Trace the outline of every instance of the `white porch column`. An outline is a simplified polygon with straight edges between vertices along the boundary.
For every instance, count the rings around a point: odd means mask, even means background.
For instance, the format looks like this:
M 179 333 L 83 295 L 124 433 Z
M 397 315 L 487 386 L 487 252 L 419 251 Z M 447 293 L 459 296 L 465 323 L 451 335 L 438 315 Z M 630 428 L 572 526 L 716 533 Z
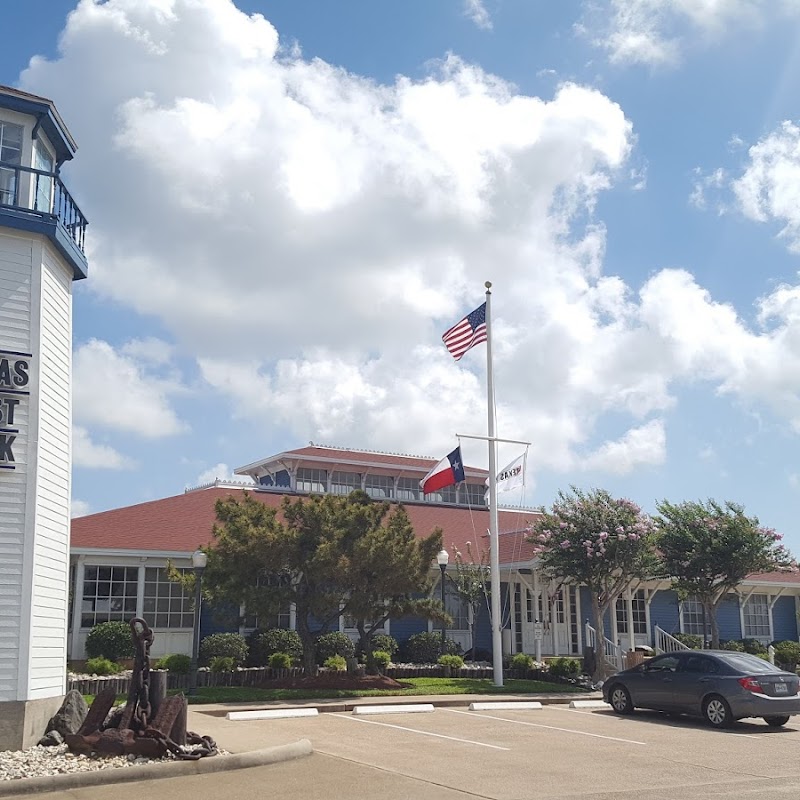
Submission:
M 535 630 L 540 632 L 542 623 L 539 612 L 540 594 L 538 575 L 538 570 L 533 570 L 533 594 L 532 599 L 534 611 L 534 616 Z M 542 640 L 540 636 L 535 636 L 535 658 L 537 662 L 542 662 Z
M 633 619 L 633 594 L 631 589 L 629 586 L 626 592 L 626 598 L 627 616 L 629 640 L 629 650 L 634 651 L 636 646 L 635 643 L 635 639 Z

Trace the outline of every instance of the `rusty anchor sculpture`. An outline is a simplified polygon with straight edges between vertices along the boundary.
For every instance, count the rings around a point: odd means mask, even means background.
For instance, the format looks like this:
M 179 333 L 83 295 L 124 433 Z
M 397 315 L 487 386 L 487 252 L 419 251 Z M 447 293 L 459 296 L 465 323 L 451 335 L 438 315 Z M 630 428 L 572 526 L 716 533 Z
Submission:
M 154 636 L 146 621 L 139 617 L 129 621 L 135 651 L 134 666 L 126 703 L 120 711 L 109 715 L 115 699 L 115 691 L 111 688 L 104 690 L 95 697 L 83 724 L 77 733 L 66 736 L 65 740 L 72 752 L 88 754 L 93 752 L 105 755 L 133 755 L 151 758 L 162 758 L 170 751 L 176 758 L 192 760 L 217 754 L 217 746 L 212 738 L 187 731 L 187 698 L 182 695 L 167 697 L 151 697 L 149 652 Z

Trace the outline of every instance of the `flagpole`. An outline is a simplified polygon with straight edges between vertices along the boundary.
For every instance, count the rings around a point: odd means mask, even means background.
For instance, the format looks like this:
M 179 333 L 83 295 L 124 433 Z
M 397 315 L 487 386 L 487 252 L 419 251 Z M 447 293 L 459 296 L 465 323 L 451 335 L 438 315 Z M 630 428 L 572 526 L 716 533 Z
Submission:
M 487 369 L 489 478 L 490 534 L 490 587 L 492 638 L 493 672 L 494 685 L 503 687 L 503 664 L 501 620 L 501 610 L 499 560 L 499 542 L 498 537 L 499 519 L 496 493 L 496 443 L 492 349 L 491 306 L 491 282 L 485 282 L 486 292 Z

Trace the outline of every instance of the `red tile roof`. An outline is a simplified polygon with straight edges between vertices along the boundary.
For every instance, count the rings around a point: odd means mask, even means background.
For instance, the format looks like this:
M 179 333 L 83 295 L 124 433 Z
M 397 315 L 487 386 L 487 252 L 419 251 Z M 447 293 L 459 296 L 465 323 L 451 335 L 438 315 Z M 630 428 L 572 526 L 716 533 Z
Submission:
M 76 549 L 112 549 L 192 552 L 199 546 L 212 542 L 212 529 L 215 519 L 214 505 L 217 499 L 240 496 L 244 490 L 215 487 L 73 519 L 71 527 L 71 548 Z M 472 542 L 475 554 L 488 545 L 489 514 L 487 510 L 410 503 L 405 506 L 417 536 L 427 535 L 436 527 L 442 528 L 444 545 L 449 551 L 454 547 L 466 553 L 467 542 Z M 501 563 L 505 560 L 504 553 L 508 553 L 508 560 L 526 560 L 516 557 L 524 553 L 529 557 L 529 548 L 524 544 L 522 535 L 505 534 L 500 536 Z M 500 510 L 499 515 L 500 531 L 520 531 L 528 522 L 534 513 Z M 275 508 L 279 507 L 284 495 L 277 492 L 252 491 L 253 497 Z

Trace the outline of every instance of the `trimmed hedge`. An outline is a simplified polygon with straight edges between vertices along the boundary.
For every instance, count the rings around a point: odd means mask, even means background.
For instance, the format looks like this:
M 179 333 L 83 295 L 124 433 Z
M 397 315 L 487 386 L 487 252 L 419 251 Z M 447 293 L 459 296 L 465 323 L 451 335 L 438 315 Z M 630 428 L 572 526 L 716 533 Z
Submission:
M 124 658 L 134 658 L 135 652 L 131 629 L 127 623 L 119 621 L 111 621 L 97 624 L 88 632 L 85 648 L 86 654 L 89 659 L 103 657 L 112 661 L 117 661 Z
M 200 646 L 199 660 L 202 665 L 209 665 L 217 658 L 227 658 L 232 660 L 234 668 L 244 663 L 247 657 L 247 644 L 243 636 L 237 633 L 217 633 L 206 637 L 201 641 Z

